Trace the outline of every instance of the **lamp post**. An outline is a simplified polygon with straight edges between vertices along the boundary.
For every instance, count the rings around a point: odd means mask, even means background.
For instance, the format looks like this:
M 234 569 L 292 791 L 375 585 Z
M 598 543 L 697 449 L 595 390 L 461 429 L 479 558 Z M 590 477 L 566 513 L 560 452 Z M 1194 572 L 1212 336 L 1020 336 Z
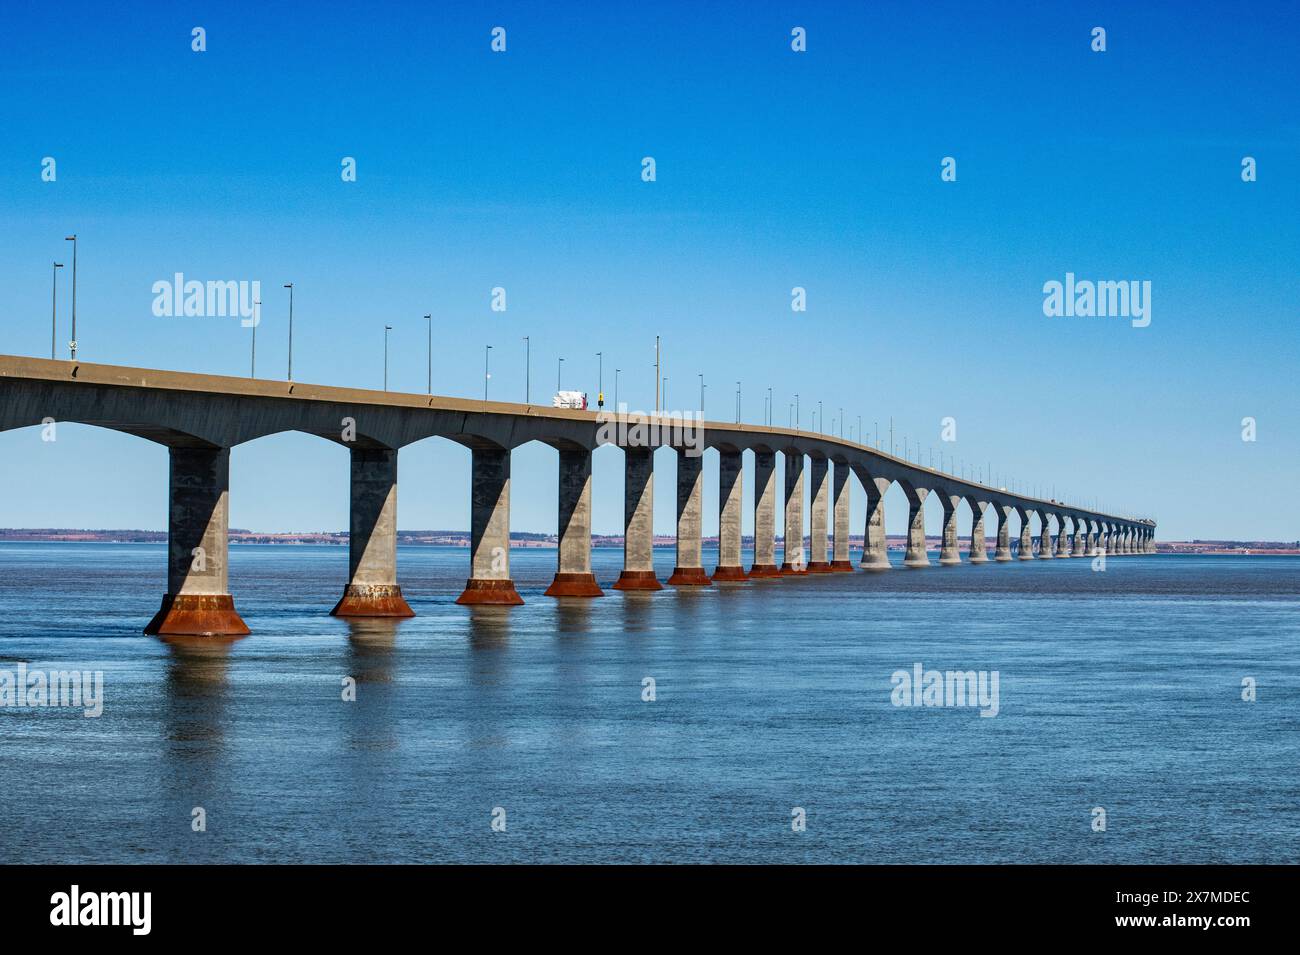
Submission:
M 705 402 L 705 387 L 706 387 L 703 374 L 699 372 L 700 386 L 700 413 L 701 419 L 703 419 Z
M 388 391 L 388 347 L 389 333 L 393 327 L 389 325 L 384 325 L 384 365 L 383 390 Z
M 736 423 L 740 424 L 741 408 L 741 381 L 736 382 L 737 387 L 736 396 Z
M 250 367 L 250 378 L 255 378 L 256 338 L 256 329 L 260 321 L 260 312 L 261 304 L 260 299 L 254 302 L 254 315 L 252 329 Z
M 768 394 L 767 398 L 768 418 L 767 423 L 770 427 L 774 422 L 774 414 L 772 388 L 770 385 L 767 390 Z
M 818 405 L 818 419 L 820 430 L 824 433 L 825 431 L 824 420 L 824 416 L 822 408 L 823 401 L 819 400 Z
M 427 360 L 427 393 L 432 396 L 432 318 L 431 314 L 426 314 L 425 317 L 427 323 L 428 331 Z
M 490 344 L 485 347 L 485 369 L 484 392 L 484 401 L 488 401 L 488 383 L 490 380 L 490 354 L 492 347 Z
M 801 414 L 799 404 L 799 394 L 795 393 L 795 411 L 794 422 L 795 430 L 797 431 L 801 430 Z
M 288 369 L 287 380 L 292 382 L 292 355 L 293 333 L 293 313 L 294 283 L 285 283 L 283 287 L 289 289 L 289 304 L 288 359 Z
M 74 234 L 64 239 L 73 243 L 73 280 L 72 303 L 72 323 L 71 338 L 69 343 L 70 351 L 70 360 L 75 361 L 77 348 L 77 313 L 76 309 L 77 293 L 77 236 Z
M 563 356 L 558 359 L 557 372 L 557 392 L 561 391 L 562 371 L 564 360 Z
M 52 270 L 53 281 L 52 302 L 51 352 L 51 360 L 55 359 L 56 344 L 57 308 L 57 280 L 58 270 L 64 266 L 60 263 L 54 262 Z
M 666 411 L 668 407 L 667 398 L 667 391 L 668 377 L 664 376 L 662 380 L 662 401 L 663 409 Z
M 598 408 L 603 409 L 604 402 L 603 389 L 603 352 L 599 351 L 596 354 L 598 358 Z
M 531 378 L 530 336 L 523 336 L 526 347 L 526 385 L 525 404 L 531 404 L 531 387 L 530 376 Z
M 622 369 L 615 368 L 615 375 L 614 398 L 614 405 L 617 413 L 620 407 L 618 401 L 619 387 L 619 376 Z

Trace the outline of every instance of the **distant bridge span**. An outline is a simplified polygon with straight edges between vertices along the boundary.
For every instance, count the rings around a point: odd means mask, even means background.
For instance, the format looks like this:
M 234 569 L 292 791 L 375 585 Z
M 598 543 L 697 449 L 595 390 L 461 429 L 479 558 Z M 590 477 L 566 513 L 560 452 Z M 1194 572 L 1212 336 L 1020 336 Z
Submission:
M 853 572 L 849 549 L 851 474 L 856 474 L 868 497 L 861 569 L 887 570 L 883 495 L 897 481 L 910 503 L 906 568 L 927 567 L 923 506 L 937 496 L 944 513 L 940 564 L 959 564 L 956 514 L 963 500 L 973 512 L 970 563 L 986 563 L 985 516 L 991 511 L 996 527 L 995 561 L 1011 561 L 1010 514 L 1020 515 L 1019 560 L 1039 559 L 1154 552 L 1154 522 L 1011 493 L 908 462 L 868 446 L 817 433 L 748 424 L 702 422 L 702 434 L 682 429 L 681 417 L 632 416 L 615 431 L 590 411 L 0 355 L 0 431 L 57 421 L 90 424 L 140 436 L 170 448 L 168 590 L 146 634 L 248 634 L 229 594 L 227 552 L 229 451 L 243 442 L 286 431 L 307 432 L 346 446 L 351 452 L 350 576 L 333 614 L 344 616 L 411 616 L 396 574 L 397 457 L 399 448 L 435 435 L 461 443 L 472 451 L 470 574 L 460 604 L 522 604 L 509 573 L 510 451 L 534 440 L 559 450 L 559 539 L 557 572 L 547 596 L 594 597 L 602 594 L 590 566 L 591 455 L 601 443 L 617 443 L 625 454 L 625 561 L 615 590 L 661 590 L 652 562 L 653 451 L 662 445 L 677 449 L 677 561 L 669 585 L 688 586 L 810 573 Z M 711 576 L 701 565 L 703 448 L 719 451 L 719 561 Z M 802 534 L 784 542 L 781 565 L 776 562 L 776 454 L 785 455 L 784 527 L 802 529 L 806 495 L 811 499 L 811 553 L 805 555 Z M 747 571 L 741 563 L 743 451 L 753 451 L 755 560 Z M 1039 516 L 1040 534 L 1031 535 L 1031 514 Z

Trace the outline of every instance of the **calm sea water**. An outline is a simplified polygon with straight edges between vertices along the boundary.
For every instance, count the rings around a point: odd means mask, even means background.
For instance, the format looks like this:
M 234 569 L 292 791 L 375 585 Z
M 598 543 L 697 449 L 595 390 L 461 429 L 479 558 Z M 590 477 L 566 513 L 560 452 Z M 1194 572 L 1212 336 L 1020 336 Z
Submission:
M 1300 862 L 1300 559 L 1259 557 L 1130 557 L 1111 560 L 1102 574 L 1081 559 L 818 577 L 561 602 L 540 595 L 554 570 L 554 550 L 514 551 L 511 565 L 526 606 L 508 610 L 454 606 L 469 563 L 464 549 L 402 548 L 399 575 L 417 618 L 395 624 L 343 622 L 326 616 L 347 576 L 345 547 L 232 547 L 231 590 L 254 635 L 229 645 L 173 646 L 139 634 L 163 593 L 163 547 L 146 545 L 0 544 L 0 668 L 103 670 L 104 715 L 88 720 L 77 710 L 0 708 L 0 862 L 673 862 Z M 891 705 L 891 674 L 920 662 L 927 668 L 999 671 L 999 714 L 992 719 L 973 708 L 907 708 Z M 605 585 L 617 576 L 622 553 L 597 549 L 594 568 Z M 1241 701 L 1242 677 L 1258 681 L 1258 702 Z M 342 702 L 342 677 L 356 677 L 357 702 Z M 1107 810 L 1107 831 L 1091 831 L 1094 806 Z M 206 810 L 207 832 L 191 831 L 193 808 Z M 791 831 L 794 807 L 806 810 L 807 831 Z M 506 832 L 491 831 L 494 807 L 505 809 Z M 656 701 L 642 701 L 644 677 L 656 680 Z M 664 549 L 656 557 L 665 578 L 674 556 Z

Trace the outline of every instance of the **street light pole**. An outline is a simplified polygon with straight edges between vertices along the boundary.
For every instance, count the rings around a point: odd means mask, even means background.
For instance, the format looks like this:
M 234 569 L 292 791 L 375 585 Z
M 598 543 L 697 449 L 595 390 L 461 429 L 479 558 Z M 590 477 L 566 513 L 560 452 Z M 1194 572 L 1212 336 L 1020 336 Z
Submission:
M 799 394 L 795 393 L 795 418 L 794 423 L 796 432 L 797 431 L 801 430 L 801 414 L 799 404 Z
M 64 266 L 60 263 L 54 262 L 52 270 L 53 281 L 52 302 L 51 352 L 51 360 L 55 359 L 56 343 L 57 311 L 57 280 L 58 270 Z
M 289 317 L 289 334 L 288 371 L 287 380 L 292 382 L 292 355 L 293 333 L 293 315 L 294 283 L 287 283 L 282 286 L 290 290 Z
M 558 360 L 557 371 L 557 393 L 562 389 L 561 385 L 562 379 L 562 369 L 564 358 L 560 357 Z
M 614 406 L 617 413 L 620 407 L 618 402 L 619 384 L 619 376 L 622 369 L 615 368 Z
M 701 418 L 703 420 L 705 404 L 705 390 L 706 386 L 703 374 L 699 372 L 700 386 L 700 414 Z
M 525 341 L 526 349 L 526 404 L 531 404 L 531 377 L 530 336 L 524 336 L 523 339 Z
M 603 388 L 603 352 L 597 352 L 598 362 L 598 408 L 603 408 L 604 403 Z
M 388 345 L 389 333 L 393 327 L 389 325 L 384 325 L 384 383 L 383 390 L 388 391 Z
M 252 330 L 250 368 L 250 378 L 255 378 L 256 337 L 256 329 L 260 321 L 260 312 L 261 304 L 260 299 L 254 302 L 254 316 Z
M 485 347 L 485 370 L 484 393 L 484 401 L 488 401 L 488 383 L 490 380 L 490 352 L 492 348 L 491 344 Z
M 76 328 L 77 320 L 76 302 L 77 298 L 77 236 L 75 234 L 65 237 L 65 241 L 71 241 L 73 245 L 73 281 L 72 304 L 72 330 L 69 344 L 70 350 L 70 360 L 75 361 L 77 348 L 77 332 Z
M 741 410 L 741 381 L 736 382 L 737 387 L 736 398 L 736 421 L 738 425 L 740 422 Z
M 428 367 L 427 374 L 427 393 L 432 396 L 432 318 L 431 314 L 425 314 L 425 318 L 427 322 L 428 330 L 427 363 Z

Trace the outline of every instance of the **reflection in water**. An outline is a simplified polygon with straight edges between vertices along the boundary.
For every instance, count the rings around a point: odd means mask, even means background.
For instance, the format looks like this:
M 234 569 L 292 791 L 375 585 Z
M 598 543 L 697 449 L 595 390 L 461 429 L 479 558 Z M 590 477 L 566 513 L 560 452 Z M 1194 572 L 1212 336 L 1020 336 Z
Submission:
M 469 634 L 471 645 L 475 650 L 492 649 L 505 649 L 508 645 L 511 632 L 511 620 L 514 609 L 510 607 L 485 605 L 470 605 L 469 610 Z
M 589 634 L 591 629 L 592 598 L 578 597 L 561 597 L 555 599 L 556 607 L 557 633 L 562 635 Z
M 235 640 L 200 637 L 168 637 L 163 639 L 171 651 L 166 674 L 166 718 L 169 739 L 180 742 L 204 741 L 216 745 L 222 742 L 222 725 L 229 692 L 230 650 Z
M 401 621 L 397 618 L 345 618 L 348 629 L 348 653 L 346 662 L 348 675 L 354 677 L 358 684 L 392 682 L 394 657 L 397 633 Z

